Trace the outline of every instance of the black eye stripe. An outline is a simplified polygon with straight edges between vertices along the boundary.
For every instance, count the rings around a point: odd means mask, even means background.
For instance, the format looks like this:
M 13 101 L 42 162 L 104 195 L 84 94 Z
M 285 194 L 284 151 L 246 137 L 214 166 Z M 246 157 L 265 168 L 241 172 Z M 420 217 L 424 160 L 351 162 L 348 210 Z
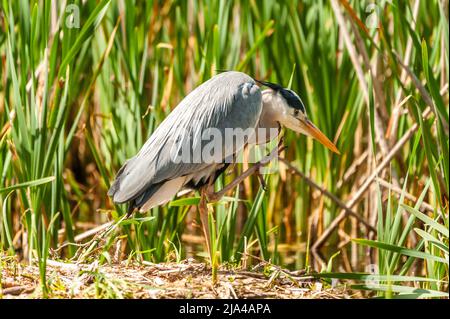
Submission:
M 290 106 L 298 110 L 299 110 L 303 113 L 307 112 L 306 111 L 302 101 L 300 100 L 301 99 L 289 90 L 285 89 L 281 89 L 280 91 L 279 89 L 280 94 L 284 97 L 288 104 Z
M 269 82 L 262 81 L 255 79 L 254 79 L 255 81 L 272 89 L 276 91 L 282 90 L 283 88 L 283 87 L 277 84 Z
M 253 79 L 257 82 L 270 88 L 275 91 L 279 92 L 284 98 L 287 102 L 289 106 L 297 110 L 299 110 L 303 113 L 306 114 L 306 110 L 304 105 L 300 98 L 294 93 L 290 89 L 286 89 L 279 85 L 274 83 L 262 81 L 255 79 Z

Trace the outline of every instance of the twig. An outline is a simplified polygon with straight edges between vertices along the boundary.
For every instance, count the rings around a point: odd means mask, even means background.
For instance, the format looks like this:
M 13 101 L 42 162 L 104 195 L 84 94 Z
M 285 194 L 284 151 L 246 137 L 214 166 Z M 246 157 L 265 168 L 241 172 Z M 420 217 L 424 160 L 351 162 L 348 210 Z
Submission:
M 124 214 L 120 219 L 115 222 L 111 222 L 111 224 L 105 229 L 101 230 L 101 232 L 96 234 L 94 238 L 90 241 L 88 242 L 89 246 L 86 251 L 84 251 L 78 258 L 76 263 L 80 263 L 85 260 L 94 249 L 100 241 L 104 238 L 109 234 L 117 229 L 122 222 L 130 216 L 128 214 Z
M 215 202 L 219 200 L 229 191 L 234 188 L 248 177 L 254 174 L 261 168 L 267 165 L 281 153 L 286 147 L 282 145 L 283 139 L 280 139 L 278 146 L 274 148 L 271 152 L 258 162 L 256 163 L 227 185 L 221 190 L 217 192 L 207 194 L 207 198 L 209 202 Z
M 75 264 L 71 263 L 60 262 L 49 259 L 48 258 L 46 262 L 48 266 L 49 266 L 61 268 L 73 271 L 76 271 L 80 270 L 79 266 Z
M 376 179 L 381 171 L 389 164 L 396 154 L 406 143 L 412 137 L 419 127 L 420 126 L 415 122 L 399 140 L 394 146 L 386 157 L 382 161 L 375 170 L 366 180 L 361 186 L 354 196 L 347 202 L 346 207 L 352 208 L 361 198 L 367 190 L 371 186 L 372 182 Z M 344 219 L 347 217 L 348 213 L 346 210 L 342 210 L 340 214 L 334 219 L 326 230 L 322 234 L 315 243 L 312 248 L 312 250 L 317 250 L 324 244 L 327 239 Z M 428 106 L 422 114 L 422 117 L 425 118 L 429 115 L 432 110 Z
M 400 188 L 395 186 L 381 178 L 376 178 L 377 182 L 382 186 L 387 188 L 396 193 L 399 195 L 404 195 L 404 197 L 413 202 L 416 203 L 418 199 L 413 195 L 407 192 L 405 192 L 401 189 Z M 431 212 L 434 212 L 434 208 L 429 204 L 425 202 L 422 202 L 421 207 L 423 210 L 427 210 Z
M 56 249 L 52 250 L 55 252 L 61 251 L 64 248 L 68 246 L 84 247 L 88 246 L 91 242 L 91 241 L 86 243 L 80 244 L 78 243 L 89 237 L 95 235 L 101 231 L 109 227 L 111 227 L 114 222 L 110 220 L 110 222 L 105 223 L 95 227 L 74 237 L 74 242 L 65 242 Z
M 303 173 L 295 167 L 288 161 L 284 158 L 279 158 L 290 170 L 290 171 L 304 179 L 306 183 L 313 187 L 317 189 L 323 194 L 333 200 L 336 204 L 347 212 L 351 216 L 355 218 L 369 230 L 376 233 L 376 229 L 368 223 L 360 216 L 349 207 L 343 202 L 335 195 L 324 188 L 308 177 Z
M 114 221 L 110 221 L 110 222 L 105 223 L 88 230 L 74 237 L 74 242 L 78 243 L 89 237 L 94 235 L 110 226 L 114 223 Z
M 268 285 L 270 285 L 273 281 L 275 279 L 280 275 L 278 274 L 282 274 L 287 278 L 293 282 L 296 286 L 301 287 L 298 281 L 292 276 L 288 270 L 284 269 L 281 267 L 273 264 L 257 256 L 245 252 L 241 254 L 244 256 L 247 256 L 259 261 L 262 264 L 271 266 L 275 271 L 271 276 L 269 279 Z
M 342 178 L 338 181 L 336 185 L 338 189 L 339 188 L 342 187 L 343 184 L 349 180 L 351 176 L 357 172 L 359 167 L 366 162 L 368 155 L 368 150 L 366 150 L 357 158 L 356 158 L 345 172 Z
M 7 295 L 13 295 L 17 296 L 26 293 L 30 293 L 34 291 L 35 289 L 34 287 L 24 286 L 13 286 L 15 287 L 6 288 L 2 290 L 2 294 Z

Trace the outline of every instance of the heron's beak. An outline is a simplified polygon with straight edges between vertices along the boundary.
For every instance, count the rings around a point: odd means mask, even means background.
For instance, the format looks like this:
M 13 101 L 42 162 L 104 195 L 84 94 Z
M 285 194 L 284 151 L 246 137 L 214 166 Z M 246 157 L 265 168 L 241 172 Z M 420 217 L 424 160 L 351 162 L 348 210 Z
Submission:
M 302 119 L 291 117 L 283 124 L 289 128 L 295 131 L 312 137 L 318 141 L 333 152 L 337 154 L 341 154 L 340 153 L 336 146 L 308 119 Z
M 304 125 L 304 129 L 307 133 L 309 135 L 318 141 L 333 152 L 337 154 L 341 154 L 337 148 L 334 143 L 329 140 L 311 121 L 307 120 L 303 121 L 302 121 Z

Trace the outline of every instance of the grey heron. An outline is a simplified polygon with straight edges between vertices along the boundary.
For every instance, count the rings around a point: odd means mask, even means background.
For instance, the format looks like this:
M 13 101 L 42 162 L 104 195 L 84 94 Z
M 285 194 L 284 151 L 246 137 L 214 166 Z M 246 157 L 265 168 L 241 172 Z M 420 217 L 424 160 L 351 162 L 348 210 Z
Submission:
M 308 118 L 305 106 L 300 97 L 293 91 L 278 84 L 256 80 L 244 73 L 233 71 L 227 71 L 216 75 L 196 88 L 182 100 L 156 129 L 137 154 L 122 165 L 107 194 L 117 203 L 130 203 L 129 215 L 133 210 L 147 211 L 153 207 L 165 204 L 172 199 L 181 191 L 187 189 L 200 190 L 201 198 L 199 207 L 201 220 L 209 251 L 209 236 L 206 201 L 218 198 L 248 175 L 243 174 L 217 194 L 211 193 L 210 187 L 234 159 L 235 154 L 242 150 L 248 142 L 248 138 L 227 146 L 226 141 L 221 141 L 221 151 L 215 161 L 174 161 L 173 154 L 179 152 L 182 143 L 203 147 L 202 133 L 213 128 L 224 134 L 227 129 L 255 129 L 255 135 L 262 129 L 276 129 L 278 133 L 282 126 L 312 137 L 334 152 L 339 153 L 336 147 Z M 260 136 L 256 143 L 267 141 L 267 136 Z M 269 87 L 262 91 L 258 85 Z

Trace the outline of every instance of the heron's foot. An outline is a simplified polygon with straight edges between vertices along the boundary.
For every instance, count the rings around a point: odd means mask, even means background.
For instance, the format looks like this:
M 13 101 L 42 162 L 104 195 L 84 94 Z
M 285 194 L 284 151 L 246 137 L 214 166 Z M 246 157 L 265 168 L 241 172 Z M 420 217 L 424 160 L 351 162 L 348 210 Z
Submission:
M 224 194 L 220 191 L 218 192 L 207 192 L 209 193 L 205 194 L 208 202 L 210 203 L 214 203 L 219 201 L 223 198 Z
M 226 193 L 235 187 L 248 177 L 254 174 L 258 176 L 260 183 L 264 190 L 266 190 L 267 186 L 263 177 L 260 171 L 261 168 L 269 164 L 271 160 L 275 159 L 286 148 L 283 144 L 283 137 L 281 137 L 277 148 L 274 148 L 271 152 L 240 175 L 218 192 L 208 191 L 204 194 L 210 203 L 216 202 L 223 198 Z
M 279 140 L 277 148 L 278 152 L 278 155 L 282 155 L 281 154 L 285 149 L 287 149 L 287 146 L 284 145 L 284 135 L 281 135 L 280 139 Z
M 128 211 L 127 211 L 125 219 L 127 219 L 131 217 L 135 210 L 135 208 L 133 204 L 134 203 L 130 203 L 128 209 Z

